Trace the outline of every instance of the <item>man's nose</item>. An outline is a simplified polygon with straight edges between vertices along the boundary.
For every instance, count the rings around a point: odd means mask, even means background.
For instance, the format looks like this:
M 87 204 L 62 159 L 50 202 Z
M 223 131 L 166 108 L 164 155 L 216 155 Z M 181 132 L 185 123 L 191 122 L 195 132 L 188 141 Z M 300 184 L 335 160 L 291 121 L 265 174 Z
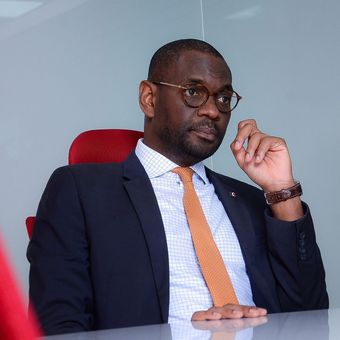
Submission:
M 213 95 L 209 95 L 207 102 L 200 107 L 199 106 L 198 115 L 201 116 L 206 116 L 213 120 L 215 120 L 219 118 L 220 114 L 220 112 L 217 107 L 215 101 L 215 99 Z

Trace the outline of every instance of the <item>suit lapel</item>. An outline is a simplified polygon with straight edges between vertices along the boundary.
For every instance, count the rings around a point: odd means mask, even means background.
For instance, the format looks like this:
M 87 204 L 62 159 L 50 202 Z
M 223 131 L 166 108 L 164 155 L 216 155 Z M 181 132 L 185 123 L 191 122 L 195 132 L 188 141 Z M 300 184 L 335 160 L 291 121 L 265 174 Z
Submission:
M 241 249 L 247 268 L 250 268 L 254 260 L 254 253 L 256 241 L 251 217 L 242 197 L 238 192 L 237 188 L 230 185 L 228 185 L 219 178 L 217 174 L 206 168 L 208 178 L 214 184 L 215 191 L 226 211 L 238 238 Z
M 254 218 L 259 218 L 256 215 L 252 216 L 249 209 L 246 205 L 244 197 L 238 193 L 237 181 L 235 186 L 229 185 L 223 180 L 221 176 L 207 169 L 207 176 L 214 185 L 216 193 L 223 205 L 229 217 L 239 241 L 239 242 L 246 266 L 252 289 L 254 303 L 260 306 L 266 306 L 273 311 L 279 311 L 280 307 L 275 290 L 273 290 L 273 275 L 268 265 L 268 259 L 260 252 L 265 246 L 255 233 L 255 224 L 259 221 L 253 221 Z
M 169 273 L 168 254 L 166 238 L 161 215 L 155 195 L 150 181 L 145 171 L 134 152 L 133 152 L 124 163 L 123 167 L 124 185 L 135 209 L 140 221 L 141 226 L 149 251 L 154 277 L 159 299 L 163 321 L 167 322 L 168 318 L 169 298 Z

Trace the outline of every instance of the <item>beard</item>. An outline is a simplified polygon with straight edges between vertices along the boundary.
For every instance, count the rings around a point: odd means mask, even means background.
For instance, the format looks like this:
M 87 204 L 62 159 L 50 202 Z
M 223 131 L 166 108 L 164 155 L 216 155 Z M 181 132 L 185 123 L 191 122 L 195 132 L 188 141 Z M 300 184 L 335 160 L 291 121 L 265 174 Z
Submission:
M 165 153 L 170 159 L 175 160 L 182 165 L 189 166 L 204 160 L 212 155 L 216 152 L 223 140 L 226 128 L 222 129 L 217 127 L 215 123 L 207 118 L 197 123 L 193 123 L 187 126 L 183 126 L 180 130 L 177 128 L 172 128 L 170 124 L 163 128 L 159 136 L 162 141 Z M 195 131 L 200 131 L 198 130 L 206 128 L 213 132 L 216 137 L 211 141 L 206 139 L 200 138 L 195 135 Z

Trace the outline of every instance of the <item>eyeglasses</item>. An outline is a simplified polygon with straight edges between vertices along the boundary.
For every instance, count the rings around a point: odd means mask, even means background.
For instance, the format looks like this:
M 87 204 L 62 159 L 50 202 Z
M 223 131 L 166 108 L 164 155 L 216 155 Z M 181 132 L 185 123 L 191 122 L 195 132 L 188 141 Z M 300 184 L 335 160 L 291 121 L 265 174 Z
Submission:
M 158 85 L 164 85 L 178 88 L 182 89 L 183 100 L 189 107 L 196 108 L 203 106 L 208 100 L 209 96 L 213 95 L 215 100 L 216 107 L 220 112 L 225 113 L 231 112 L 238 104 L 238 102 L 243 98 L 234 91 L 226 89 L 222 91 L 215 94 L 211 94 L 207 88 L 203 85 L 199 84 L 189 84 L 185 86 L 172 84 L 164 82 L 158 81 L 151 82 Z

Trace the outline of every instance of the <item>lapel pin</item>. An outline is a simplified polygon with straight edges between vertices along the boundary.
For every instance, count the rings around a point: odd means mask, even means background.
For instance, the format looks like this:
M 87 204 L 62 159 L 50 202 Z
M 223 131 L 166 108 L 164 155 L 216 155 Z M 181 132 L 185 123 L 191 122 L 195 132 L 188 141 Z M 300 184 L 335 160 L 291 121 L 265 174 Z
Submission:
M 230 192 L 230 196 L 234 198 L 238 197 L 237 196 L 236 192 Z

